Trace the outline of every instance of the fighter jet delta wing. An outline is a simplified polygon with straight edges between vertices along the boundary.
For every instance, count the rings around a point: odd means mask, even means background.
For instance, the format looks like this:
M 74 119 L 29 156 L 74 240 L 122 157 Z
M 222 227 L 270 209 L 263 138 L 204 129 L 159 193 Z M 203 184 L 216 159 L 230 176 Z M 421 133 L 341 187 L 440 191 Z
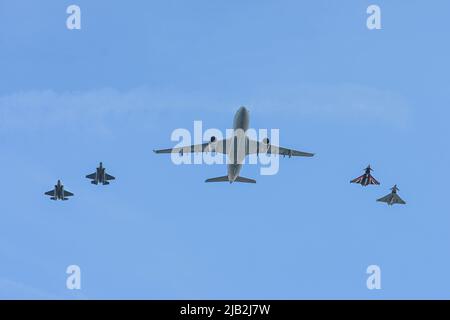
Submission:
M 350 183 L 354 183 L 361 184 L 363 180 L 366 176 L 366 174 L 365 174 L 363 175 L 362 175 L 350 181 Z
M 350 181 L 350 183 L 354 183 L 361 184 L 365 186 L 370 184 L 375 185 L 380 185 L 380 184 L 372 175 L 368 174 L 365 174 L 361 176 Z
M 380 185 L 380 184 L 373 176 L 369 174 L 368 181 L 369 184 L 376 185 Z
M 387 205 L 400 204 L 405 204 L 407 203 L 396 194 L 390 194 L 376 200 L 379 202 L 383 202 L 389 204 Z
M 355 183 L 363 185 L 361 186 L 375 185 L 379 185 L 380 183 L 371 175 L 371 171 L 373 171 L 369 164 L 369 166 L 365 169 L 365 173 L 362 175 L 350 181 L 350 183 Z
M 395 184 L 393 188 L 390 189 L 393 191 L 389 194 L 379 199 L 376 200 L 378 201 L 387 203 L 388 205 L 399 204 L 406 204 L 406 202 L 402 199 L 401 199 L 397 193 L 398 189 L 399 190 Z
M 397 195 L 399 194 L 395 194 L 394 196 L 393 203 L 400 204 L 406 204 L 406 202 Z

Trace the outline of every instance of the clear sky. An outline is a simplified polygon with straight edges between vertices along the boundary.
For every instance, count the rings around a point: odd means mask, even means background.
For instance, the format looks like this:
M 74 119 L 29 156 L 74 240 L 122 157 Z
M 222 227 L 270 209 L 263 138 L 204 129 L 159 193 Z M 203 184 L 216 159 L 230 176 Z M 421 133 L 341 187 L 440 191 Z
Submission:
M 253 298 L 284 299 L 317 298 L 450 298 L 450 215 L 448 195 L 450 76 L 449 1 L 436 1 L 210 1 L 62 1 L 0 0 L 0 232 L 0 298 L 82 298 L 171 299 Z M 154 155 L 151 149 L 172 147 L 171 134 L 175 128 L 193 129 L 193 120 L 202 120 L 205 128 L 230 129 L 234 112 L 243 104 L 250 110 L 251 128 L 280 128 L 280 145 L 317 153 L 314 158 L 281 159 L 279 174 L 261 177 L 258 166 L 243 167 L 241 175 L 258 180 L 256 184 L 204 184 L 205 179 L 226 174 L 226 165 L 174 165 L 168 155 Z M 94 171 L 100 160 L 117 180 L 107 186 L 92 186 L 84 176 Z M 53 202 L 43 195 L 59 178 L 75 196 L 66 202 Z M 366 188 L 350 183 L 370 162 L 381 185 Z M 81 31 L 66 29 L 66 9 L 72 3 L 82 7 Z M 381 7 L 382 30 L 366 29 L 367 7 L 374 2 Z M 66 267 L 74 264 L 80 266 L 82 290 L 66 290 Z M 388 193 L 395 183 L 407 205 L 389 207 L 374 200 Z M 381 268 L 381 290 L 366 289 L 366 268 L 373 263 Z

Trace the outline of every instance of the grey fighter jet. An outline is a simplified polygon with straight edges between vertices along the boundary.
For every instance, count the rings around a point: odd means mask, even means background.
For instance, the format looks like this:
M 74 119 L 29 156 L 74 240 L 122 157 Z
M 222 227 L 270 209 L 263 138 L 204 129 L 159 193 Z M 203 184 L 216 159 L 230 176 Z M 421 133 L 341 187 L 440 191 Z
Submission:
M 396 184 L 391 188 L 392 192 L 391 193 L 379 199 L 376 200 L 378 201 L 387 203 L 388 205 L 399 204 L 406 204 L 406 202 L 400 198 L 398 194 L 397 193 L 399 190 Z
M 106 173 L 104 168 L 102 162 L 100 162 L 99 167 L 96 168 L 96 172 L 85 176 L 87 177 L 85 178 L 92 179 L 91 183 L 97 185 L 100 183 L 104 185 L 108 185 L 109 184 L 108 180 L 113 180 L 116 178 Z
M 367 186 L 370 184 L 379 185 L 380 183 L 371 175 L 371 171 L 373 171 L 369 164 L 369 166 L 365 169 L 365 173 L 362 175 L 350 181 L 350 183 L 355 183 L 360 184 L 363 186 Z
M 45 195 L 50 196 L 50 199 L 53 200 L 68 200 L 67 196 L 68 197 L 75 195 L 74 194 L 68 191 L 64 190 L 64 186 L 62 184 L 60 180 L 58 180 L 56 185 L 55 185 L 53 190 L 46 192 L 45 191 Z
M 251 140 L 245 133 L 249 127 L 249 111 L 244 107 L 240 107 L 236 113 L 234 118 L 233 129 L 233 136 L 227 139 L 218 141 L 214 136 L 206 143 L 182 147 L 158 150 L 154 150 L 155 153 L 177 153 L 181 154 L 191 152 L 214 152 L 226 154 L 231 161 L 228 165 L 228 175 L 209 179 L 204 182 L 231 182 L 256 183 L 255 179 L 246 178 L 239 175 L 244 160 L 247 155 L 254 154 L 258 155 L 263 153 L 272 154 L 277 154 L 290 157 L 295 156 L 312 157 L 314 154 L 281 147 L 270 144 L 269 138 L 265 138 L 260 141 Z

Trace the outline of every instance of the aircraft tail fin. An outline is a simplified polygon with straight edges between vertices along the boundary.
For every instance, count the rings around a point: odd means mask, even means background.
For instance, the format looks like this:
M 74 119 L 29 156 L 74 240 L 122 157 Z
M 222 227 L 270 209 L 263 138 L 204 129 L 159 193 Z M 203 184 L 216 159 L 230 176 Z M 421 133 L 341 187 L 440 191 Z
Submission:
M 236 182 L 249 183 L 256 183 L 256 180 L 252 179 L 239 176 L 235 179 Z
M 204 181 L 206 182 L 227 182 L 229 181 L 228 176 L 222 176 L 221 177 L 211 178 Z

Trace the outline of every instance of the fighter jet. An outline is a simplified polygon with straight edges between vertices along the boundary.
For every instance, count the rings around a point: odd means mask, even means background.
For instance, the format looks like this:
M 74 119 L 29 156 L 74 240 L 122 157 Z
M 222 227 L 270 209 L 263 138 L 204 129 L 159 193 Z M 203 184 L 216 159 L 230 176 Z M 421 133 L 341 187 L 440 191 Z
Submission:
M 371 175 L 371 171 L 373 171 L 369 165 L 365 170 L 365 173 L 357 178 L 354 179 L 349 182 L 351 183 L 355 183 L 363 185 L 361 186 L 366 186 L 370 184 L 379 185 L 380 183 Z
M 397 193 L 399 190 L 397 187 L 397 185 L 395 185 L 391 188 L 392 192 L 391 193 L 379 199 L 376 200 L 378 201 L 387 203 L 388 205 L 399 204 L 406 204 L 406 202 L 399 197 Z
M 50 199 L 53 200 L 68 200 L 67 196 L 68 197 L 75 195 L 74 194 L 68 191 L 64 190 L 64 186 L 62 184 L 60 180 L 58 180 L 56 185 L 55 185 L 53 190 L 44 193 L 49 196 L 50 196 Z
M 100 183 L 104 185 L 108 185 L 109 184 L 108 180 L 113 180 L 116 178 L 106 173 L 104 168 L 102 162 L 100 162 L 99 167 L 96 168 L 96 172 L 85 176 L 87 177 L 85 178 L 92 179 L 91 183 L 97 185 Z
M 295 156 L 312 157 L 314 154 L 281 147 L 277 146 L 271 145 L 268 138 L 263 138 L 261 142 L 252 140 L 248 137 L 245 133 L 249 127 L 249 111 L 244 107 L 240 107 L 235 115 L 233 125 L 233 137 L 218 141 L 213 135 L 207 143 L 194 145 L 153 151 L 158 154 L 163 153 L 177 153 L 181 154 L 191 152 L 215 152 L 225 154 L 232 160 L 228 166 L 227 175 L 208 179 L 204 182 L 227 182 L 231 183 L 235 182 L 252 183 L 256 183 L 256 180 L 239 176 L 244 158 L 248 155 L 253 154 L 259 155 L 260 153 L 277 154 L 290 157 Z M 237 146 L 246 146 L 240 148 Z

